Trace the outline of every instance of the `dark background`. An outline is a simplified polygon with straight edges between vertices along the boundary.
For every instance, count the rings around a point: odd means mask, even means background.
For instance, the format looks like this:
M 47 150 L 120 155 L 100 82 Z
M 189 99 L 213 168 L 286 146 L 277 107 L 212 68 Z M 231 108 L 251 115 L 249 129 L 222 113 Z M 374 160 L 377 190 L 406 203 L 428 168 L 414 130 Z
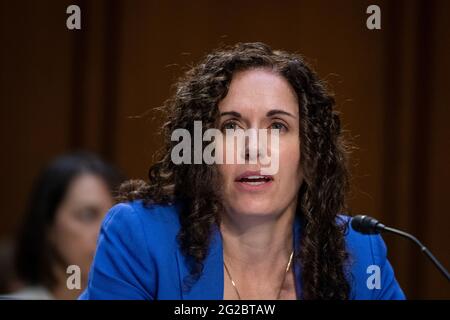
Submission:
M 450 267 L 449 236 L 450 126 L 450 90 L 448 78 L 450 69 L 450 0 L 345 1 L 120 1 L 116 0 L 68 1 L 8 1 L 0 0 L 0 125 L 1 167 L 0 240 L 14 236 L 32 181 L 42 166 L 55 156 L 71 150 L 86 149 L 96 152 L 117 165 L 131 178 L 145 178 L 155 152 L 162 144 L 156 130 L 163 120 L 152 108 L 160 106 L 172 91 L 170 86 L 185 68 L 219 45 L 262 40 L 273 47 L 303 54 L 335 93 L 344 126 L 359 148 L 352 155 L 353 188 L 350 197 L 351 214 L 363 213 L 375 216 L 387 224 L 412 232 L 430 248 L 446 267 Z M 450 286 L 414 246 L 405 240 L 386 235 L 390 258 L 400 283 L 409 298 L 450 298 Z M 82 30 L 72 31 L 66 28 L 66 7 L 74 3 L 81 7 Z M 366 8 L 373 3 L 381 7 L 382 30 L 366 29 Z

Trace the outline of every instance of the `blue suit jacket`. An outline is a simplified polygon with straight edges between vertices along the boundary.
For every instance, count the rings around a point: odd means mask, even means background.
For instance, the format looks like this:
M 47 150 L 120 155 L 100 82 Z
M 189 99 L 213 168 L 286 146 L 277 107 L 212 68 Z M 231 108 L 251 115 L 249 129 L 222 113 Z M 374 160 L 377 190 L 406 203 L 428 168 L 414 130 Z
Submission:
M 222 240 L 218 226 L 214 229 L 209 253 L 204 262 L 204 270 L 202 275 L 189 291 L 183 290 L 183 279 L 189 275 L 188 264 L 179 247 L 176 237 L 180 227 L 177 206 L 154 205 L 149 208 L 143 206 L 141 201 L 118 204 L 111 209 L 104 220 L 98 240 L 96 253 L 89 276 L 88 286 L 79 299 L 192 299 L 219 300 L 223 299 L 224 280 Z M 393 270 L 386 257 L 386 247 L 380 235 L 361 235 L 350 228 L 346 236 L 346 243 L 352 260 L 350 282 L 352 299 L 405 299 L 404 295 L 395 278 Z M 294 264 L 297 296 L 300 297 L 301 283 L 299 264 Z M 298 250 L 298 236 L 300 231 L 300 221 L 297 217 L 294 224 L 294 247 Z M 349 217 L 341 216 L 348 221 Z M 376 282 L 377 275 L 380 282 Z

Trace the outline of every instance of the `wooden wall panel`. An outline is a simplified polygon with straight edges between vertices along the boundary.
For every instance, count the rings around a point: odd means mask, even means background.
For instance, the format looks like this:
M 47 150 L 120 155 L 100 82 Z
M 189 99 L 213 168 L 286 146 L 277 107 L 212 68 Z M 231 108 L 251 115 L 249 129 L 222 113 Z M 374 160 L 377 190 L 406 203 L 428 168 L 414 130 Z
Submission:
M 65 24 L 65 3 L 50 5 L 36 1 L 21 2 L 1 1 L 0 6 L 0 132 L 0 143 L 2 151 L 0 159 L 1 181 L 0 237 L 14 233 L 14 228 L 24 209 L 24 204 L 33 179 L 43 165 L 54 155 L 68 150 L 70 137 L 70 113 L 72 78 L 73 39 L 67 35 Z

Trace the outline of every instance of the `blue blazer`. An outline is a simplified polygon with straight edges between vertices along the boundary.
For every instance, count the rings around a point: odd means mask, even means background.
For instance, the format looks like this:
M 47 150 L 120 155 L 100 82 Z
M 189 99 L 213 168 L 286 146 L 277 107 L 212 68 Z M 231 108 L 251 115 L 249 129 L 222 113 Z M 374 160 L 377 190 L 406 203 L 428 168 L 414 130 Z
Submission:
M 188 262 L 180 249 L 176 239 L 180 226 L 177 206 L 153 205 L 149 208 L 143 206 L 142 200 L 117 205 L 110 209 L 103 222 L 98 240 L 96 253 L 89 276 L 88 286 L 79 299 L 187 299 L 222 300 L 224 288 L 223 253 L 221 236 L 218 226 L 214 229 L 208 254 L 204 261 L 204 272 L 188 291 L 183 289 L 183 279 L 189 275 Z M 351 259 L 351 270 L 350 282 L 352 299 L 404 299 L 405 297 L 395 278 L 393 270 L 386 257 L 386 247 L 380 235 L 361 235 L 350 228 L 346 236 L 346 243 Z M 300 297 L 301 285 L 300 265 L 294 264 L 297 297 Z M 298 236 L 301 231 L 299 218 L 297 217 L 294 224 L 294 247 L 298 250 Z M 347 222 L 349 217 L 341 216 Z

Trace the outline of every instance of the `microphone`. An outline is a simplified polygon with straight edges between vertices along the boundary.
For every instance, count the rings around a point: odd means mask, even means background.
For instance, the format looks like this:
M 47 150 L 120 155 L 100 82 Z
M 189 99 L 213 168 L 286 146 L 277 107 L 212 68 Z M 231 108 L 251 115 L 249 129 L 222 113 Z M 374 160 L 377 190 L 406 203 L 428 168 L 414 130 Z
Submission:
M 444 276 L 450 282 L 450 276 L 448 272 L 438 260 L 434 256 L 417 238 L 410 234 L 406 232 L 393 228 L 384 225 L 374 218 L 364 215 L 358 215 L 353 217 L 351 221 L 351 227 L 356 231 L 363 234 L 378 234 L 381 232 L 389 232 L 401 236 L 410 240 L 420 247 L 421 251 L 431 260 L 436 267 Z

